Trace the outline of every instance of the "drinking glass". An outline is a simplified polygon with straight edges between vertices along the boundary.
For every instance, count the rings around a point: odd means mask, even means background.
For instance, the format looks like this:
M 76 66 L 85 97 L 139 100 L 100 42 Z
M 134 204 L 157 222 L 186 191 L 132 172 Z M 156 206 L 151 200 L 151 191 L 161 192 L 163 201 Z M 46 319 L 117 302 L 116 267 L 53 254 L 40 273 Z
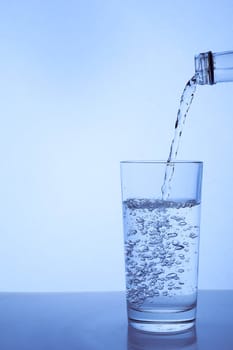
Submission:
M 160 161 L 122 161 L 121 166 L 121 174 L 124 238 L 127 306 L 129 325 L 140 330 L 158 333 L 167 333 L 184 331 L 194 326 L 196 314 L 200 223 L 201 193 L 203 163 L 199 161 L 176 161 L 172 162 Z

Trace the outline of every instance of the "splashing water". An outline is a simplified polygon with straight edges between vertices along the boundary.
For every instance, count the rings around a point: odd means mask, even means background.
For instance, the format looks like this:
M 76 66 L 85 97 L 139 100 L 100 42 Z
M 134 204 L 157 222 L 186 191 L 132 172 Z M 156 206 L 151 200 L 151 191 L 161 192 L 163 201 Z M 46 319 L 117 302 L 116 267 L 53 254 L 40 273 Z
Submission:
M 186 119 L 187 114 L 189 110 L 196 90 L 197 85 L 197 81 L 194 75 L 186 84 L 180 100 L 180 107 L 179 107 L 175 124 L 175 133 L 171 145 L 166 167 L 163 185 L 161 189 L 162 193 L 162 199 L 165 200 L 169 198 L 171 189 L 171 183 L 175 168 L 175 166 L 172 162 L 176 159 L 179 147 L 181 137 Z

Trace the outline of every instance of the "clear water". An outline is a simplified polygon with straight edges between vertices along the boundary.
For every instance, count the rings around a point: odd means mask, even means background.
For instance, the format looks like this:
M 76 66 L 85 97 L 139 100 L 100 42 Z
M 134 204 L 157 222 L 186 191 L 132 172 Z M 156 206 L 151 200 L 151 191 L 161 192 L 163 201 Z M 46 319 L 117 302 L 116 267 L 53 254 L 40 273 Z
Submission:
M 169 198 L 171 188 L 171 184 L 173 175 L 175 168 L 174 164 L 170 163 L 176 159 L 183 130 L 186 119 L 187 114 L 189 110 L 196 90 L 197 85 L 197 81 L 195 75 L 186 84 L 180 100 L 180 105 L 177 114 L 175 125 L 175 131 L 173 139 L 171 145 L 164 178 L 164 182 L 161 190 L 162 192 L 162 197 L 164 200 Z
M 198 262 L 199 228 L 199 218 L 200 204 L 192 200 L 180 201 L 176 201 L 144 199 L 129 199 L 123 202 L 125 245 L 126 279 L 128 308 L 148 312 L 165 311 L 178 312 L 183 310 L 187 310 L 195 306 L 196 301 L 197 283 L 197 279 L 196 281 Z

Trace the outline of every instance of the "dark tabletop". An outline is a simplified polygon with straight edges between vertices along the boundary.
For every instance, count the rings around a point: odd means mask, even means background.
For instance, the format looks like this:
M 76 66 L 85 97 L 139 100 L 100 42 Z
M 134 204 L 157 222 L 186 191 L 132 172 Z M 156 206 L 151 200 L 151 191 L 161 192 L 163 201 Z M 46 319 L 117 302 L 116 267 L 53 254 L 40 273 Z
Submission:
M 210 350 L 233 350 L 233 291 L 199 291 L 196 328 L 180 335 L 163 336 L 141 333 L 128 327 L 126 313 L 125 296 L 124 292 L 77 293 L 0 293 L 0 349 L 35 350 L 58 350 L 62 349 L 71 350 L 75 349 L 86 350 L 98 349 L 123 350 L 176 350 L 180 349 L 187 350 Z

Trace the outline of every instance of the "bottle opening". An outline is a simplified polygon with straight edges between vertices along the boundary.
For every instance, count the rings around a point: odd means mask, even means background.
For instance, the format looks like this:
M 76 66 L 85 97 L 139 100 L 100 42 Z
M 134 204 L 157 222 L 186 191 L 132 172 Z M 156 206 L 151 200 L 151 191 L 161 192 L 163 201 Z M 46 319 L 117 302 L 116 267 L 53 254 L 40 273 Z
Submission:
M 209 84 L 207 85 L 212 85 L 215 83 L 214 78 L 214 64 L 213 55 L 211 51 L 204 53 L 199 53 L 201 54 L 195 56 L 195 76 L 198 84 L 202 85 Z

